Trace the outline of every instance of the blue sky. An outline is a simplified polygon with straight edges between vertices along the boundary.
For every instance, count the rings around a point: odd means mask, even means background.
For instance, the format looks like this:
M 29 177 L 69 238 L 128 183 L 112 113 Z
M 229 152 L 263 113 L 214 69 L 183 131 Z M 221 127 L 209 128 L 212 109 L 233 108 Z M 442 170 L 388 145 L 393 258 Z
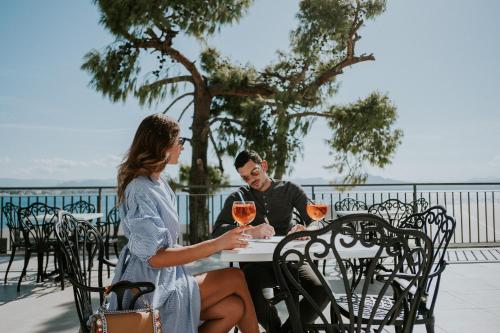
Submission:
M 500 2 L 492 0 L 467 1 L 463 0 L 418 0 L 388 1 L 388 11 L 362 28 L 358 52 L 374 53 L 377 61 L 360 64 L 348 69 L 340 79 L 341 88 L 333 103 L 349 103 L 375 90 L 387 92 L 398 108 L 397 126 L 404 131 L 403 142 L 394 156 L 392 164 L 384 169 L 369 169 L 371 174 L 408 181 L 463 181 L 471 179 L 500 178 L 500 45 L 500 22 L 497 18 L 500 8 Z M 103 47 L 114 39 L 98 24 L 98 13 L 91 1 L 49 1 L 21 0 L 1 3 L 0 8 L 0 39 L 2 47 L 0 54 L 0 178 L 34 178 L 63 179 L 114 178 L 117 165 L 128 147 L 138 124 L 145 115 L 161 110 L 168 104 L 168 100 L 157 108 L 141 108 L 134 100 L 114 104 L 88 87 L 89 75 L 80 70 L 83 55 L 91 49 Z M 287 48 L 289 30 L 294 26 L 294 15 L 298 5 L 296 0 L 257 0 L 248 14 L 238 25 L 223 30 L 211 42 L 227 55 L 243 63 L 250 62 L 260 67 L 275 59 L 275 50 Z M 310 135 L 304 140 L 305 154 L 295 165 L 291 178 L 322 177 L 331 179 L 337 176 L 321 167 L 329 162 L 328 150 L 323 141 L 329 136 L 326 126 L 316 122 Z M 198 46 L 192 40 L 179 40 L 176 47 L 190 55 L 197 54 Z M 237 179 L 228 159 L 224 162 L 232 178 Z M 190 150 L 186 149 L 182 161 L 190 162 Z M 184 134 L 188 135 L 188 121 L 183 121 Z M 168 170 L 175 175 L 176 167 Z

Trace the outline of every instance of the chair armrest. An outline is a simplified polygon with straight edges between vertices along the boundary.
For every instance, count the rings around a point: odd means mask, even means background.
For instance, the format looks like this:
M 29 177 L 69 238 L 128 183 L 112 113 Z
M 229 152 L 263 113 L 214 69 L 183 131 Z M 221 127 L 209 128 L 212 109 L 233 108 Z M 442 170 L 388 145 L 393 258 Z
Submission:
M 117 263 L 116 262 L 112 262 L 106 259 L 107 258 L 102 258 L 103 263 L 107 265 L 107 266 L 116 267 Z
M 82 284 L 77 281 L 74 280 L 70 277 L 68 277 L 68 278 L 73 286 L 79 289 L 83 289 L 88 291 L 93 292 L 105 293 L 106 289 L 107 288 L 101 287 L 95 287 L 89 286 Z
M 444 270 L 448 264 L 446 261 L 443 261 L 438 270 L 429 274 L 428 278 L 432 278 L 441 274 Z
M 262 289 L 262 293 L 265 299 L 272 305 L 274 305 L 286 299 L 290 295 L 285 291 L 281 290 L 277 285 L 276 287 L 270 288 L 264 288 Z

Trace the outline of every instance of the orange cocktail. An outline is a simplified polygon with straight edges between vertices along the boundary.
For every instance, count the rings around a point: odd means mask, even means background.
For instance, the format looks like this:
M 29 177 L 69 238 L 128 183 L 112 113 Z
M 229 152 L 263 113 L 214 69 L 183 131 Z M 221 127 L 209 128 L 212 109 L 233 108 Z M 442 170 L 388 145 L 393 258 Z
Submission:
M 253 221 L 256 215 L 256 209 L 254 201 L 234 201 L 232 208 L 232 215 L 235 221 L 241 226 L 247 225 Z
M 318 221 L 322 219 L 326 216 L 328 208 L 327 204 L 324 203 L 310 202 L 308 204 L 307 202 L 306 210 L 309 217 L 315 221 Z

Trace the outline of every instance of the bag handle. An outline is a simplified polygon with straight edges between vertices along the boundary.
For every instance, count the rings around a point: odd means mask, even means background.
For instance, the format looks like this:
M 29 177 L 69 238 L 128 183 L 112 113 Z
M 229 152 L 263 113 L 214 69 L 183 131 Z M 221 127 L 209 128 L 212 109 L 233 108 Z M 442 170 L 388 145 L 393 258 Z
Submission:
M 155 287 L 153 283 L 149 282 L 132 282 L 124 280 L 116 283 L 105 288 L 105 298 L 113 291 L 117 296 L 118 310 L 123 310 L 123 300 L 125 292 L 129 289 L 134 295 L 129 304 L 128 310 L 133 310 L 135 306 L 136 301 L 140 298 L 147 308 L 151 306 L 149 304 L 142 295 L 155 291 Z

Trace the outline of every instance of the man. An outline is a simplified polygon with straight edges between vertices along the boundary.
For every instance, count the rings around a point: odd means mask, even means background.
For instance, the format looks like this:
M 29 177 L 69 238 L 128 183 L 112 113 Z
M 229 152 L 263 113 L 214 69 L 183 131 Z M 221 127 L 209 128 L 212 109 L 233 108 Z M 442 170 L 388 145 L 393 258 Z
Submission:
M 276 235 L 282 236 L 290 233 L 305 230 L 305 225 L 293 223 L 293 209 L 295 208 L 304 222 L 308 225 L 311 221 L 306 212 L 307 196 L 299 186 L 291 182 L 278 180 L 274 180 L 267 175 L 268 165 L 255 151 L 242 151 L 237 156 L 234 165 L 241 177 L 249 185 L 241 187 L 227 198 L 223 207 L 215 223 L 212 236 L 216 237 L 231 229 L 236 227 L 231 211 L 233 202 L 241 200 L 240 194 L 246 200 L 255 202 L 256 208 L 256 216 L 251 224 L 252 228 L 244 232 L 254 238 L 267 238 Z M 276 280 L 271 262 L 247 262 L 240 264 L 240 268 L 244 271 L 247 282 L 255 307 L 259 323 L 270 333 L 280 332 L 281 324 L 276 309 L 267 302 L 262 293 L 263 288 L 271 288 L 277 285 Z M 298 273 L 301 279 L 301 283 L 304 287 L 313 297 L 320 306 L 327 306 L 327 297 L 320 283 L 308 267 L 300 269 Z M 301 304 L 302 317 L 305 322 L 311 322 L 317 317 L 310 306 L 304 300 Z

